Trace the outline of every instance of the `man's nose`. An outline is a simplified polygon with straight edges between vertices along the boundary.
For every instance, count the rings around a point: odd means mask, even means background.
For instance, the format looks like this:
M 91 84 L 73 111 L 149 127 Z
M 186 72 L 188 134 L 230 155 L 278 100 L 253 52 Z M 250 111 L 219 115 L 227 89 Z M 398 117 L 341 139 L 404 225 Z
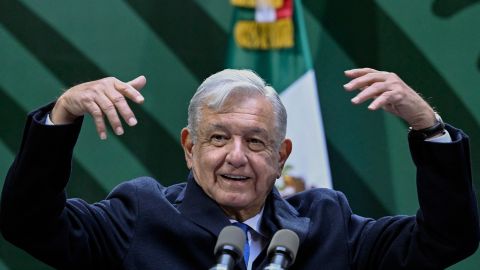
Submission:
M 226 162 L 232 166 L 236 168 L 242 167 L 243 166 L 247 163 L 248 159 L 247 159 L 245 146 L 243 144 L 241 140 L 233 140 L 230 146 L 230 148 L 227 154 L 226 158 Z

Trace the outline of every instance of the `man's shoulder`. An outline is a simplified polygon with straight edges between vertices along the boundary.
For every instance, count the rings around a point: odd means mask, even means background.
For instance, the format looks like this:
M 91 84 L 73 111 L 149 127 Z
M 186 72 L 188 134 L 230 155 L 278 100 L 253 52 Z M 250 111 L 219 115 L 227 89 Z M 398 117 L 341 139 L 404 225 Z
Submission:
M 286 197 L 287 200 L 296 200 L 300 199 L 319 200 L 330 200 L 328 199 L 338 200 L 338 198 L 339 194 L 343 194 L 341 192 L 333 189 L 327 188 L 312 188 Z
M 314 210 L 318 207 L 327 208 L 342 208 L 348 204 L 347 200 L 342 192 L 327 188 L 314 188 L 305 191 L 294 194 L 284 199 L 288 202 L 288 203 L 298 210 L 302 212 L 302 209 L 307 211 Z
M 152 197 L 160 197 L 165 198 L 168 200 L 175 200 L 184 190 L 187 184 L 183 182 L 167 186 L 162 185 L 159 181 L 151 177 L 143 176 L 130 180 L 126 181 L 122 183 L 117 186 L 112 190 L 111 194 L 116 194 L 120 193 L 125 194 L 133 194 L 140 199 L 144 198 L 147 199 Z
M 153 188 L 157 188 L 159 190 L 163 192 L 172 192 L 176 190 L 183 190 L 187 184 L 184 182 L 173 184 L 169 186 L 165 186 L 158 180 L 152 177 L 146 176 L 140 176 L 142 177 L 135 178 L 124 182 L 124 183 L 128 183 L 135 186 L 139 189 L 143 189 L 150 190 Z

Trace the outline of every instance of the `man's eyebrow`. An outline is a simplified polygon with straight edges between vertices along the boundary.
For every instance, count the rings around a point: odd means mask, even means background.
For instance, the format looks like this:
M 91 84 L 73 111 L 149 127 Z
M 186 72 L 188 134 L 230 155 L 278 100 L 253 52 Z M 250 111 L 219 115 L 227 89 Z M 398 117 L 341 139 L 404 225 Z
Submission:
M 268 136 L 269 132 L 265 129 L 263 128 L 255 127 L 250 129 L 249 129 L 247 133 L 250 134 L 258 134 Z
M 250 135 L 255 134 L 253 135 L 257 134 L 267 136 L 269 135 L 269 133 L 266 129 L 259 127 L 251 127 L 250 129 L 249 127 L 246 133 Z M 227 132 L 228 131 L 227 127 L 222 124 L 214 123 L 212 124 L 210 124 L 206 129 L 207 132 L 211 132 L 217 130 L 219 130 Z
M 214 124 L 209 124 L 207 128 L 206 129 L 207 132 L 212 132 L 210 131 L 218 130 L 227 131 L 227 129 L 224 125 L 216 123 Z

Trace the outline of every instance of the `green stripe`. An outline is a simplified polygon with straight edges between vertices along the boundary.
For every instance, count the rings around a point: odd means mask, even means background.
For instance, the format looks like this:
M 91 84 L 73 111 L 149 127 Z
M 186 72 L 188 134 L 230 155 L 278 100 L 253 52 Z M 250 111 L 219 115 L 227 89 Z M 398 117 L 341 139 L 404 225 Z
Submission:
M 336 188 L 338 181 L 352 181 L 351 185 L 357 185 L 364 186 L 370 190 L 374 201 L 379 201 L 389 213 L 395 213 L 397 206 L 394 194 L 390 164 L 390 153 L 386 147 L 387 143 L 385 133 L 384 112 L 371 112 L 363 106 L 353 106 L 349 101 L 353 95 L 344 91 L 342 86 L 347 80 L 343 74 L 343 70 L 354 67 L 352 61 L 332 38 L 314 19 L 307 10 L 305 15 L 311 42 L 319 43 L 311 48 L 318 48 L 312 52 L 317 79 L 317 84 L 324 122 L 324 128 L 329 145 L 328 149 L 334 147 L 339 154 L 350 165 L 351 179 L 338 179 L 338 175 L 344 175 L 344 164 L 333 161 L 330 162 L 333 184 Z M 351 198 L 351 205 L 362 205 L 363 201 L 357 194 L 358 201 Z M 368 215 L 368 213 L 356 212 L 361 215 Z M 362 183 L 356 183 L 358 178 Z
M 322 26 L 345 51 L 358 66 L 366 65 L 367 66 L 378 66 L 377 57 L 379 46 L 377 42 L 376 20 L 378 11 L 373 1 L 348 1 L 348 9 L 345 8 L 346 3 L 342 1 L 323 1 L 319 4 L 317 0 L 304 0 L 303 2 L 308 11 L 315 17 L 317 24 Z
M 345 155 L 339 152 L 339 149 L 334 145 L 328 141 L 327 143 L 329 151 L 329 160 L 331 164 L 335 164 L 335 167 L 339 167 L 343 169 L 332 170 L 332 178 L 336 180 L 333 183 L 333 188 L 336 190 L 342 191 L 346 196 L 354 213 L 368 217 L 377 218 L 394 214 L 395 212 L 386 208 L 382 202 L 374 189 L 372 189 L 367 180 L 361 178 L 351 162 L 347 160 Z
M 233 7 L 229 1 L 222 1 L 212 0 L 208 1 L 204 0 L 194 0 L 195 4 L 202 8 L 216 24 L 222 28 L 223 32 L 230 33 L 231 29 L 232 16 L 233 12 Z
M 45 22 L 22 3 L 17 1 L 2 1 L 0 4 L 0 21 L 23 46 L 27 49 L 54 74 L 68 87 L 79 82 L 97 79 L 103 74 L 101 70 L 91 63 L 75 48 Z M 10 15 L 15 13 L 15 16 Z
M 480 0 L 435 0 L 432 6 L 432 10 L 436 16 L 447 18 L 450 17 L 462 12 L 462 11 L 475 5 L 480 3 Z
M 11 269 L 6 266 L 8 265 L 5 265 L 3 261 L 0 259 L 0 270 L 7 270 Z
M 26 252 L 16 247 L 9 243 L 0 235 L 0 257 L 2 258 L 4 265 L 13 270 L 49 270 L 54 269 L 47 266 L 41 262 L 37 260 Z
M 13 161 L 14 157 L 13 154 L 6 145 L 0 137 L 0 187 L 3 187 L 4 180 L 6 176 L 8 169 Z M 1 198 L 1 193 L 0 196 Z
M 388 165 L 391 170 L 391 178 L 387 181 L 391 181 L 393 194 L 391 194 L 395 201 L 396 208 L 394 213 L 413 214 L 419 209 L 416 190 L 416 170 L 410 155 L 407 137 L 407 129 L 403 121 L 397 117 L 390 114 L 385 113 L 385 136 L 387 140 L 386 148 L 389 150 L 389 163 Z M 387 197 L 387 194 L 382 195 Z
M 0 59 L 2 59 L 2 65 L 0 65 L 0 86 L 4 88 L 4 93 L 10 95 L 21 108 L 21 110 L 11 116 L 16 118 L 8 122 L 13 123 L 23 123 L 25 116 L 24 111 L 30 110 L 50 99 L 54 98 L 64 86 L 49 72 L 30 54 L 2 27 L 0 27 L 0 40 L 2 40 L 2 50 L 0 50 Z M 104 192 L 109 190 L 125 177 L 130 178 L 146 172 L 146 170 L 124 147 L 114 135 L 110 135 L 110 139 L 105 142 L 99 140 L 90 118 L 87 118 L 83 127 L 81 135 L 76 148 L 75 156 L 80 163 L 87 168 L 90 174 L 95 177 L 103 187 Z M 14 74 L 22 74 L 27 67 L 28 69 L 28 79 L 23 79 L 19 80 Z M 20 141 L 21 136 L 17 135 L 16 141 Z M 7 102 L 2 106 L 8 106 Z
M 477 68 L 480 73 L 480 57 L 479 55 L 477 62 Z
M 223 68 L 225 54 L 228 37 L 227 33 L 215 23 L 215 21 L 192 1 L 185 0 L 167 1 L 159 2 L 155 0 L 126 0 L 130 5 L 148 24 L 155 33 L 164 40 L 167 45 L 174 51 L 179 60 L 196 76 L 198 80 L 202 80 Z M 193 40 L 193 44 L 185 43 L 185 35 Z M 167 27 L 174 22 L 175 27 Z M 192 46 L 196 48 L 193 51 Z

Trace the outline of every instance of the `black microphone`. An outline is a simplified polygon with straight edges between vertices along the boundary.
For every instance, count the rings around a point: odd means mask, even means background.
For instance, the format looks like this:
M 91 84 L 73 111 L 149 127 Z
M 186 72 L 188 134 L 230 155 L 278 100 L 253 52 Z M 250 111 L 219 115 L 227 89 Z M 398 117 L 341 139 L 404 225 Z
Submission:
M 214 253 L 217 259 L 217 264 L 209 270 L 228 270 L 233 269 L 233 267 L 238 260 L 243 257 L 243 251 L 246 239 L 244 231 L 236 226 L 230 225 L 223 228 L 218 237 L 217 242 L 215 246 Z
M 287 269 L 294 263 L 297 253 L 299 246 L 299 238 L 296 233 L 287 229 L 283 229 L 276 232 L 273 237 L 268 248 L 267 254 L 270 259 L 270 264 L 263 269 L 266 270 L 283 270 Z

